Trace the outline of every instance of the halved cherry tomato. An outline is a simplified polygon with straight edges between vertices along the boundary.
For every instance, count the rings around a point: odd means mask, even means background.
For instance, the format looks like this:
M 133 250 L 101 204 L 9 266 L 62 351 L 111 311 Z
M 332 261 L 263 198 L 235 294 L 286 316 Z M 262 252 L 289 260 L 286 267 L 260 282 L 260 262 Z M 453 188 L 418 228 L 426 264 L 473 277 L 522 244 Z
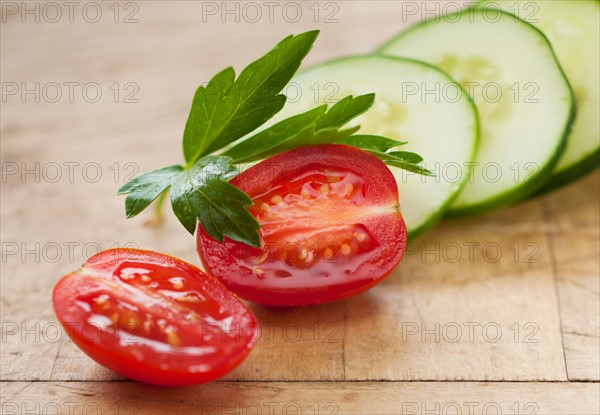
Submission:
M 213 239 L 199 226 L 197 234 L 197 246 L 202 261 L 208 272 L 217 277 L 230 289 L 246 299 L 267 305 L 284 306 L 308 305 L 336 300 L 364 291 L 381 281 L 400 262 L 406 243 L 406 228 L 399 209 L 397 185 L 391 172 L 379 159 L 361 150 L 343 145 L 321 145 L 298 148 L 272 157 L 250 168 L 230 181 L 251 197 L 254 203 L 249 209 L 261 225 L 261 249 L 253 248 L 227 238 L 221 243 Z
M 241 363 L 253 347 L 258 335 L 258 324 L 248 308 L 217 280 L 184 261 L 159 253 L 130 249 L 115 249 L 102 252 L 90 258 L 81 269 L 62 278 L 53 289 L 53 306 L 62 326 L 77 346 L 98 363 L 129 378 L 152 384 L 172 386 L 206 382 L 227 373 Z

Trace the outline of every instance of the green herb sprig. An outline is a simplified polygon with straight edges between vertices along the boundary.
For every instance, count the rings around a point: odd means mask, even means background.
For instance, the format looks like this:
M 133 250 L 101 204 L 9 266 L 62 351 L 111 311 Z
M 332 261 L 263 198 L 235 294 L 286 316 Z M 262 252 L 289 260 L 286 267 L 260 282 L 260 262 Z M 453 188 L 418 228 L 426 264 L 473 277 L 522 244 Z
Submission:
M 195 93 L 183 136 L 184 165 L 175 165 L 144 173 L 132 179 L 119 189 L 118 193 L 127 195 L 125 206 L 127 218 L 135 217 L 157 199 L 158 207 L 169 192 L 173 212 L 186 229 L 193 235 L 198 220 L 205 231 L 215 239 L 222 242 L 225 236 L 254 247 L 260 247 L 259 224 L 247 208 L 252 204 L 251 198 L 228 181 L 237 174 L 236 164 L 257 161 L 297 147 L 314 144 L 337 143 L 351 145 L 370 152 L 387 164 L 420 174 L 432 176 L 431 172 L 419 165 L 423 159 L 415 153 L 391 150 L 406 143 L 380 136 L 355 134 L 360 126 L 344 128 L 346 124 L 368 110 L 373 104 L 376 95 L 347 96 L 332 106 L 322 105 L 279 122 L 253 135 L 249 135 L 279 112 L 287 99 L 281 92 L 299 68 L 303 59 L 311 49 L 318 35 L 318 31 L 309 31 L 296 36 L 288 36 L 265 55 L 245 68 L 236 79 L 234 69 L 229 67 L 215 75 L 208 84 L 199 87 Z M 219 155 L 212 155 L 217 151 L 230 146 Z

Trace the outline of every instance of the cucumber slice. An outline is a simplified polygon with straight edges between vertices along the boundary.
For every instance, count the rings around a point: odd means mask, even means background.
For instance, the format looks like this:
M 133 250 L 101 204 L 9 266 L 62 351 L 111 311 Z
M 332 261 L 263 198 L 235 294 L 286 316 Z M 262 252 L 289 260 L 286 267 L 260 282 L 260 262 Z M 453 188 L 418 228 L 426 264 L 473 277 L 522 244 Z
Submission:
M 473 160 L 478 139 L 478 120 L 475 107 L 466 91 L 446 74 L 426 63 L 399 58 L 372 55 L 348 57 L 323 63 L 299 72 L 292 80 L 286 91 L 288 103 L 269 125 L 291 115 L 299 113 L 322 103 L 333 103 L 345 96 L 375 92 L 376 99 L 372 109 L 354 121 L 361 126 L 360 134 L 378 134 L 409 143 L 397 150 L 415 151 L 425 158 L 426 167 L 437 173 L 437 177 L 425 177 L 390 166 L 398 184 L 402 213 L 407 225 L 409 237 L 413 238 L 438 221 L 447 207 L 468 179 L 468 171 L 462 167 Z M 438 98 L 444 89 L 448 94 L 453 93 L 459 97 L 452 102 Z M 412 92 L 415 86 L 421 90 L 438 91 L 438 97 L 434 93 L 427 95 Z
M 542 190 L 547 191 L 569 183 L 591 171 L 600 165 L 600 22 L 600 2 L 587 0 L 582 1 L 572 0 L 567 1 L 496 0 L 483 2 L 484 7 L 501 7 L 540 28 L 549 39 L 573 88 L 577 103 L 577 115 L 565 150 L 552 174 L 550 181 Z
M 471 179 L 448 210 L 448 216 L 464 216 L 484 213 L 526 198 L 546 184 L 565 147 L 567 135 L 574 116 L 574 99 L 571 89 L 547 39 L 538 29 L 510 14 L 497 10 L 470 8 L 463 11 L 422 22 L 402 33 L 379 49 L 380 53 L 421 59 L 441 67 L 468 88 L 478 107 L 481 123 L 481 141 Z

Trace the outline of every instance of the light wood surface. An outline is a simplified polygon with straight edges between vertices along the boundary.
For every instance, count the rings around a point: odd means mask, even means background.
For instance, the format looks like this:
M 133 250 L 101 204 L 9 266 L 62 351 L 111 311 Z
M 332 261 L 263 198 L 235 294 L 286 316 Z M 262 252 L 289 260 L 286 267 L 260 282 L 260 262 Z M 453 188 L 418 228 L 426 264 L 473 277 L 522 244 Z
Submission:
M 98 23 L 88 23 L 76 12 L 72 24 L 66 16 L 56 23 L 6 13 L 3 1 L 0 66 L 2 83 L 48 84 L 70 82 L 100 84 L 103 95 L 97 103 L 86 102 L 77 86 L 72 104 L 67 96 L 55 104 L 44 98 L 9 96 L 1 103 L 1 158 L 3 165 L 1 209 L 1 389 L 3 413 L 24 413 L 23 404 L 37 413 L 53 404 L 82 413 L 85 404 L 97 405 L 106 413 L 237 413 L 256 413 L 251 405 L 276 408 L 270 413 L 294 413 L 295 404 L 305 413 L 456 413 L 454 403 L 466 414 L 471 402 L 480 404 L 472 413 L 482 413 L 483 406 L 498 404 L 503 413 L 598 414 L 599 408 L 600 176 L 597 172 L 564 189 L 484 217 L 445 222 L 409 245 L 402 265 L 385 281 L 367 293 L 334 304 L 282 311 L 251 305 L 264 329 L 259 344 L 244 364 L 217 383 L 181 389 L 157 389 L 129 382 L 89 360 L 58 328 L 49 299 L 54 283 L 98 250 L 128 244 L 171 254 L 198 265 L 194 241 L 169 213 L 162 227 L 143 226 L 150 214 L 126 221 L 117 188 L 133 173 L 180 162 L 180 140 L 194 89 L 218 70 L 232 63 L 238 71 L 284 36 L 317 27 L 323 30 L 307 64 L 346 54 L 366 53 L 416 18 L 406 18 L 406 1 L 303 2 L 300 22 L 291 23 L 278 14 L 254 23 L 203 15 L 203 2 L 136 1 L 138 23 L 115 23 L 111 2 L 102 3 L 103 16 Z M 135 83 L 137 103 L 124 103 L 128 82 Z M 117 81 L 121 93 L 116 103 L 111 88 Z M 121 3 L 120 21 L 133 10 Z M 38 162 L 40 171 L 22 176 L 23 168 L 35 169 Z M 325 16 L 334 11 L 337 22 L 325 22 Z M 320 9 L 319 23 L 314 22 L 314 7 Z
M 149 414 L 161 413 L 178 414 L 332 414 L 406 414 L 504 413 L 509 414 L 558 414 L 585 415 L 599 413 L 594 397 L 600 392 L 598 383 L 510 383 L 380 382 L 249 382 L 215 383 L 203 386 L 180 388 L 176 392 L 128 382 L 94 382 L 92 389 L 89 382 L 15 382 L 5 385 L 4 392 L 10 405 L 4 405 L 6 415 L 26 409 L 34 413 L 36 409 L 50 413 L 66 413 L 71 408 L 72 413 Z

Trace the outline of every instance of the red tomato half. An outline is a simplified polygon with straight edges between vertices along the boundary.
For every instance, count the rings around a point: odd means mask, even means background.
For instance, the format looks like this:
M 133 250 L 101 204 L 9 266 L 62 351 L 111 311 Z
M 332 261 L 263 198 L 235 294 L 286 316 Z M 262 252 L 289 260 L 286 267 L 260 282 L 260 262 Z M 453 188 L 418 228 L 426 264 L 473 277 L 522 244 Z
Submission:
M 98 363 L 129 378 L 146 383 L 169 386 L 195 384 L 208 381 L 227 373 L 241 363 L 253 347 L 258 335 L 257 321 L 247 307 L 217 280 L 184 261 L 159 253 L 130 249 L 115 249 L 102 252 L 90 258 L 81 269 L 64 277 L 53 289 L 53 306 L 62 326 L 77 346 Z
M 254 203 L 249 209 L 261 225 L 261 249 L 253 248 L 226 238 L 222 244 L 213 239 L 199 226 L 197 234 L 198 251 L 205 268 L 233 291 L 246 299 L 267 305 L 286 306 L 308 305 L 336 300 L 364 291 L 381 281 L 400 262 L 406 243 L 406 228 L 399 210 L 397 184 L 389 169 L 376 157 L 356 148 L 343 145 L 321 145 L 294 149 L 261 162 L 237 176 L 230 182 L 251 196 Z

